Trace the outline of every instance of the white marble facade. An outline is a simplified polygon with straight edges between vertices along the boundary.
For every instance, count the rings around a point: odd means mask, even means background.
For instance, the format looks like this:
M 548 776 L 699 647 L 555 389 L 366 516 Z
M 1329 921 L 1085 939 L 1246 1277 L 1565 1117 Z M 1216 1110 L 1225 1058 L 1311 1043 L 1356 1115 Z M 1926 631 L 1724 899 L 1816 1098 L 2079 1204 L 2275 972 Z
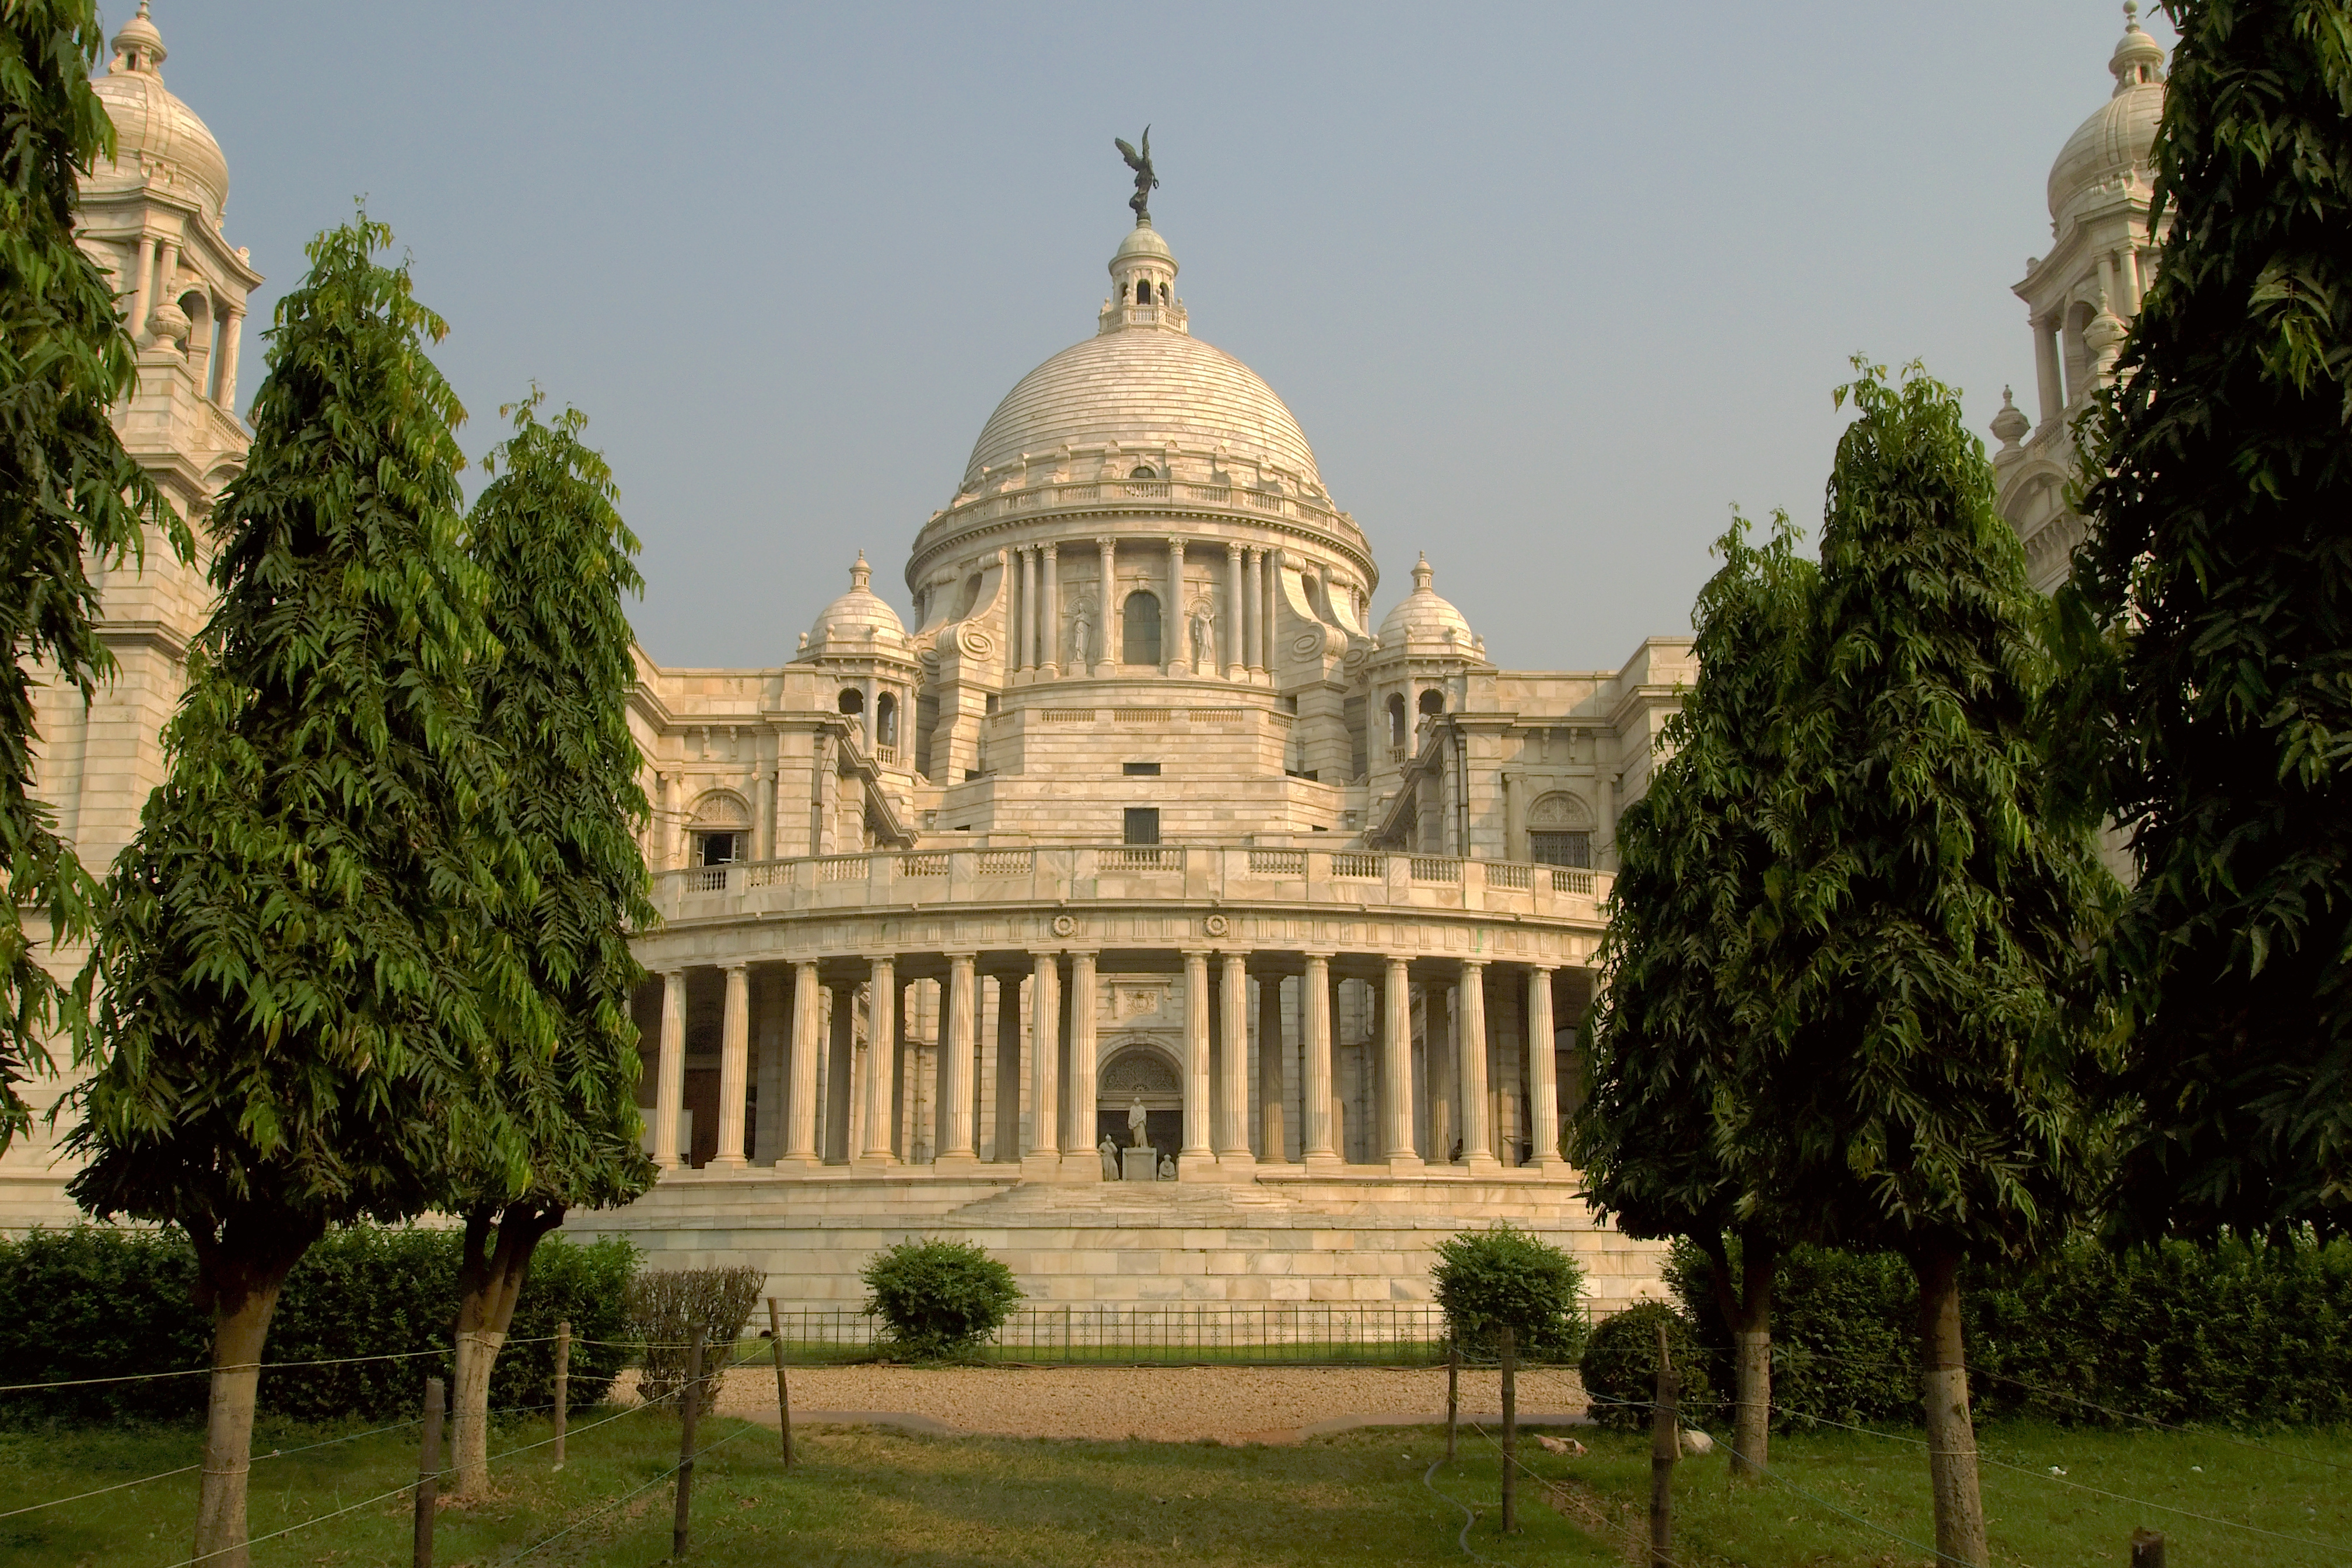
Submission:
M 1326 488 L 1307 437 L 1275 392 L 1238 360 L 1193 336 L 1168 242 L 1141 225 L 1120 238 L 1093 332 L 1021 379 L 986 421 L 947 505 L 913 530 L 898 613 L 858 555 L 845 592 L 773 668 L 675 669 L 645 659 L 631 714 L 656 810 L 645 844 L 664 924 L 637 939 L 647 1139 L 664 1174 L 647 1198 L 572 1228 L 627 1233 L 658 1262 L 756 1261 L 790 1301 L 854 1304 L 863 1258 L 905 1235 L 963 1235 L 998 1250 L 1045 1302 L 1423 1300 L 1430 1246 L 1455 1229 L 1508 1216 L 1576 1247 L 1605 1307 L 1656 1289 L 1656 1249 L 1592 1226 L 1558 1142 L 1577 1083 L 1574 1033 L 1591 1002 L 1618 814 L 1643 790 L 1659 728 L 1693 673 L 1687 637 L 1649 638 L 1610 671 L 1501 670 L 1422 561 L 1385 616 L 1372 542 Z M 226 164 L 199 120 L 162 87 L 163 43 L 142 5 L 100 85 L 122 137 L 119 159 L 85 186 L 85 243 L 123 278 L 142 374 L 121 426 L 193 518 L 236 470 L 247 436 L 236 418 L 235 323 L 257 278 L 220 236 Z M 2144 163 L 2162 59 L 2134 28 L 2116 53 L 2117 99 L 2070 142 L 2051 186 L 2060 243 L 2023 283 L 2044 354 L 2042 426 L 2000 451 L 2004 506 L 2030 542 L 2053 529 L 2066 416 L 2102 369 L 2103 309 L 2128 314 L 2149 271 Z M 157 738 L 205 605 L 201 580 L 156 550 L 105 584 L 109 634 L 125 674 L 95 705 L 45 691 L 42 786 L 92 865 L 111 858 L 161 773 Z M 0 1158 L 0 1226 L 70 1220 L 46 1130 Z M 1141 1100 L 1158 1181 L 1107 1181 L 1098 1146 Z

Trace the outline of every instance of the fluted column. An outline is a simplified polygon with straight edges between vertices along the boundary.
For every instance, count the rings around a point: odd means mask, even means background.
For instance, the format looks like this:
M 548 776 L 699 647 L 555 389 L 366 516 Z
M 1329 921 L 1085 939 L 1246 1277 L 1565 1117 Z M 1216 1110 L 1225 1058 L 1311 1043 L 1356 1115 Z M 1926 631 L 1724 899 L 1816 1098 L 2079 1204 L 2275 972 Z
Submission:
M 885 956 L 872 960 L 868 993 L 868 1022 L 866 1073 L 863 1079 L 864 1105 L 861 1158 L 867 1163 L 895 1163 L 892 1136 L 895 1127 L 892 1089 L 896 1079 L 895 1049 L 898 1036 L 897 1011 L 898 1000 L 894 957 Z
M 683 1110 L 683 1081 L 685 1037 L 686 974 L 682 969 L 664 973 L 653 1159 L 664 1170 L 680 1167 L 679 1126 Z
M 1465 960 L 1460 965 L 1459 1073 L 1458 1077 L 1465 1165 L 1476 1173 L 1500 1169 L 1495 1155 L 1488 1082 L 1488 1041 L 1484 993 L 1484 961 Z
M 1382 1012 L 1382 1108 L 1385 1117 L 1383 1154 L 1392 1168 L 1416 1168 L 1423 1163 L 1414 1148 L 1414 1109 L 1411 1066 L 1411 1012 L 1407 960 L 1392 956 L 1386 960 Z
M 1060 1104 L 1058 1062 L 1060 1032 L 1059 976 L 1056 955 L 1049 952 L 1034 954 L 1030 1007 L 1032 1137 L 1023 1162 L 1030 1174 L 1049 1177 L 1058 1173 L 1060 1160 Z
M 1085 1180 L 1100 1180 L 1100 1166 L 1094 1145 L 1097 1141 L 1097 955 L 1089 951 L 1070 954 L 1070 984 L 1064 1004 L 1069 1017 L 1070 1057 L 1068 1123 L 1072 1133 L 1072 1147 L 1065 1153 L 1063 1170 Z
M 161 243 L 160 237 L 142 234 L 136 244 L 136 274 L 129 316 L 124 325 L 135 347 L 143 344 L 149 317 L 153 306 L 155 291 L 154 279 Z
M 1021 1066 L 1021 1013 L 1023 979 L 1016 972 L 997 973 L 997 1036 L 996 1039 L 993 1163 L 1018 1163 L 1021 1158 L 1021 1118 L 1023 1089 Z
M 858 1053 L 856 1048 L 855 1009 L 857 986 L 850 984 L 831 987 L 831 1027 L 826 1051 L 824 1159 L 827 1164 L 846 1164 L 854 1154 L 853 1141 L 858 1106 L 856 1096 Z
M 1219 1077 L 1218 1159 L 1221 1166 L 1244 1167 L 1254 1163 L 1249 1140 L 1248 1084 L 1248 1002 L 1245 958 L 1239 952 L 1226 952 L 1222 958 L 1220 1023 L 1222 1055 Z
M 1276 642 L 1283 552 L 1276 547 L 1261 552 L 1260 586 L 1262 607 L 1260 621 L 1260 668 L 1270 675 L 1276 670 L 1278 661 Z
M 746 1167 L 745 1128 L 750 1029 L 749 965 L 739 963 L 726 966 L 722 1036 L 717 1148 L 711 1165 L 733 1169 Z
M 795 963 L 793 983 L 791 1032 L 789 1041 L 786 1147 L 781 1163 L 810 1167 L 818 1163 L 815 1143 L 817 1059 L 819 1024 L 818 973 L 814 962 Z
M 1058 581 L 1058 544 L 1048 543 L 1040 547 L 1042 564 L 1042 583 L 1040 610 L 1040 645 L 1037 662 L 1044 675 L 1050 679 L 1060 675 L 1061 603 Z
M 937 1165 L 976 1163 L 972 1079 L 975 1052 L 976 953 L 949 953 L 950 978 L 942 1002 L 940 1081 L 937 1113 L 940 1129 Z
M 1181 536 L 1169 539 L 1169 603 L 1162 614 L 1163 673 L 1192 673 L 1189 619 L 1184 600 L 1184 544 Z
M 1285 1110 L 1285 1055 L 1282 995 L 1284 975 L 1265 973 L 1258 977 L 1258 1114 L 1260 1158 L 1272 1162 L 1286 1161 L 1287 1143 Z
M 1529 1054 L 1529 1079 L 1537 1165 L 1548 1173 L 1564 1173 L 1567 1163 L 1559 1149 L 1559 1099 L 1555 1045 L 1552 984 L 1554 970 L 1548 968 L 1532 968 L 1528 973 L 1527 997 L 1527 1048 Z
M 2059 316 L 2045 316 L 2033 323 L 2033 374 L 2040 385 L 2042 399 L 2042 423 L 2045 425 L 2066 416 L 2066 390 L 2065 367 L 2058 351 Z
M 1244 641 L 1236 633 L 1245 621 L 1247 599 L 1244 545 L 1235 542 L 1228 544 L 1228 584 L 1226 625 L 1229 629 L 1223 650 L 1225 679 L 1235 680 L 1244 679 L 1245 669 Z
M 1300 990 L 1301 1085 L 1301 1161 L 1311 1168 L 1334 1166 L 1340 1163 L 1333 1122 L 1332 1043 L 1333 1021 L 1332 994 L 1328 955 L 1308 954 Z
M 1247 552 L 1246 571 L 1248 602 L 1244 617 L 1245 647 L 1244 660 L 1249 669 L 1258 671 L 1265 668 L 1264 614 L 1265 584 L 1264 551 L 1253 549 Z
M 1179 1173 L 1195 1175 L 1215 1157 L 1211 1142 L 1211 1079 L 1210 1004 L 1207 970 L 1209 953 L 1203 951 L 1183 952 L 1185 1004 L 1183 1132 Z
M 1115 675 L 1123 652 L 1123 619 L 1116 579 L 1116 542 L 1112 536 L 1098 536 L 1097 541 L 1099 555 L 1099 577 L 1097 649 L 1093 673 L 1099 678 Z

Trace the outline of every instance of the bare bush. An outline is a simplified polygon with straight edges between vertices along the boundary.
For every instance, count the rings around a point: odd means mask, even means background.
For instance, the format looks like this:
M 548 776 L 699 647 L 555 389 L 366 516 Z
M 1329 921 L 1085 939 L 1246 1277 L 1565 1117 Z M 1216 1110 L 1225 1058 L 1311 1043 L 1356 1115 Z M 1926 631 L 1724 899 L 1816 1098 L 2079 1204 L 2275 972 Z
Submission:
M 705 1373 L 700 1403 L 701 1414 L 709 1414 L 715 1401 L 717 1378 L 712 1373 L 738 1340 L 757 1301 L 766 1275 L 761 1268 L 748 1267 L 639 1272 L 630 1281 L 625 1304 L 632 1332 L 643 1348 L 642 1374 L 636 1386 L 639 1396 L 650 1404 L 677 1393 L 687 1377 L 688 1345 L 694 1330 L 698 1326 L 705 1334 Z

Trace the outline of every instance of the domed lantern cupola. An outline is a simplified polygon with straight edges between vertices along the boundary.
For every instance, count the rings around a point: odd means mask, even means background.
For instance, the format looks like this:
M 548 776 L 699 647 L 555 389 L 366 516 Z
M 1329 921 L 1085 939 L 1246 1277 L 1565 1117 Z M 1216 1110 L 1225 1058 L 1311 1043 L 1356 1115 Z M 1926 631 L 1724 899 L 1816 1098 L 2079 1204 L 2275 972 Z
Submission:
M 1164 239 L 1146 222 L 1127 235 L 1108 265 L 1114 283 L 1114 296 L 1105 302 L 1098 319 L 1098 332 L 1110 332 L 1134 327 L 1161 327 L 1181 332 L 1189 331 L 1186 309 L 1173 292 L 1179 265 Z

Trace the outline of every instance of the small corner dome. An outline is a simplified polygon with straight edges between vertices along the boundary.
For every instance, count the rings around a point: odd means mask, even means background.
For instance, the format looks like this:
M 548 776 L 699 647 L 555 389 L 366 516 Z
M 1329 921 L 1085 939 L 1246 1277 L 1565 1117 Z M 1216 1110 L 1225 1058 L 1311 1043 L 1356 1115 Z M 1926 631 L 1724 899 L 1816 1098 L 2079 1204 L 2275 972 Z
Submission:
M 86 196 L 114 195 L 152 185 L 193 198 L 209 221 L 217 226 L 226 207 L 230 181 L 223 151 L 201 119 L 164 86 L 160 69 L 167 53 L 144 0 L 134 16 L 115 35 L 109 70 L 90 83 L 116 129 L 117 149 L 113 161 L 100 163 L 81 184 Z
M 811 650 L 820 649 L 828 639 L 861 642 L 903 642 L 907 635 L 902 621 L 889 605 L 869 589 L 871 568 L 861 552 L 850 571 L 852 588 L 827 605 L 813 624 L 808 639 Z
M 1116 250 L 1111 265 L 1116 268 L 1119 262 L 1139 256 L 1150 256 L 1173 264 L 1172 251 L 1166 242 L 1154 229 L 1139 226 L 1127 235 Z
M 2066 142 L 2053 167 L 2047 185 L 2048 206 L 2053 221 L 2063 223 L 2068 208 L 2084 194 L 2108 183 L 2148 169 L 2164 108 L 2164 49 L 2137 24 L 2136 5 L 2126 5 L 2127 25 L 2108 65 L 2116 81 L 2111 99 L 2084 121 Z
M 1457 608 L 1433 590 L 1433 573 L 1423 553 L 1413 569 L 1414 590 L 1391 608 L 1380 628 L 1380 647 L 1384 650 L 1400 650 L 1411 645 L 1454 644 L 1465 657 L 1474 654 L 1477 646 L 1469 624 Z

